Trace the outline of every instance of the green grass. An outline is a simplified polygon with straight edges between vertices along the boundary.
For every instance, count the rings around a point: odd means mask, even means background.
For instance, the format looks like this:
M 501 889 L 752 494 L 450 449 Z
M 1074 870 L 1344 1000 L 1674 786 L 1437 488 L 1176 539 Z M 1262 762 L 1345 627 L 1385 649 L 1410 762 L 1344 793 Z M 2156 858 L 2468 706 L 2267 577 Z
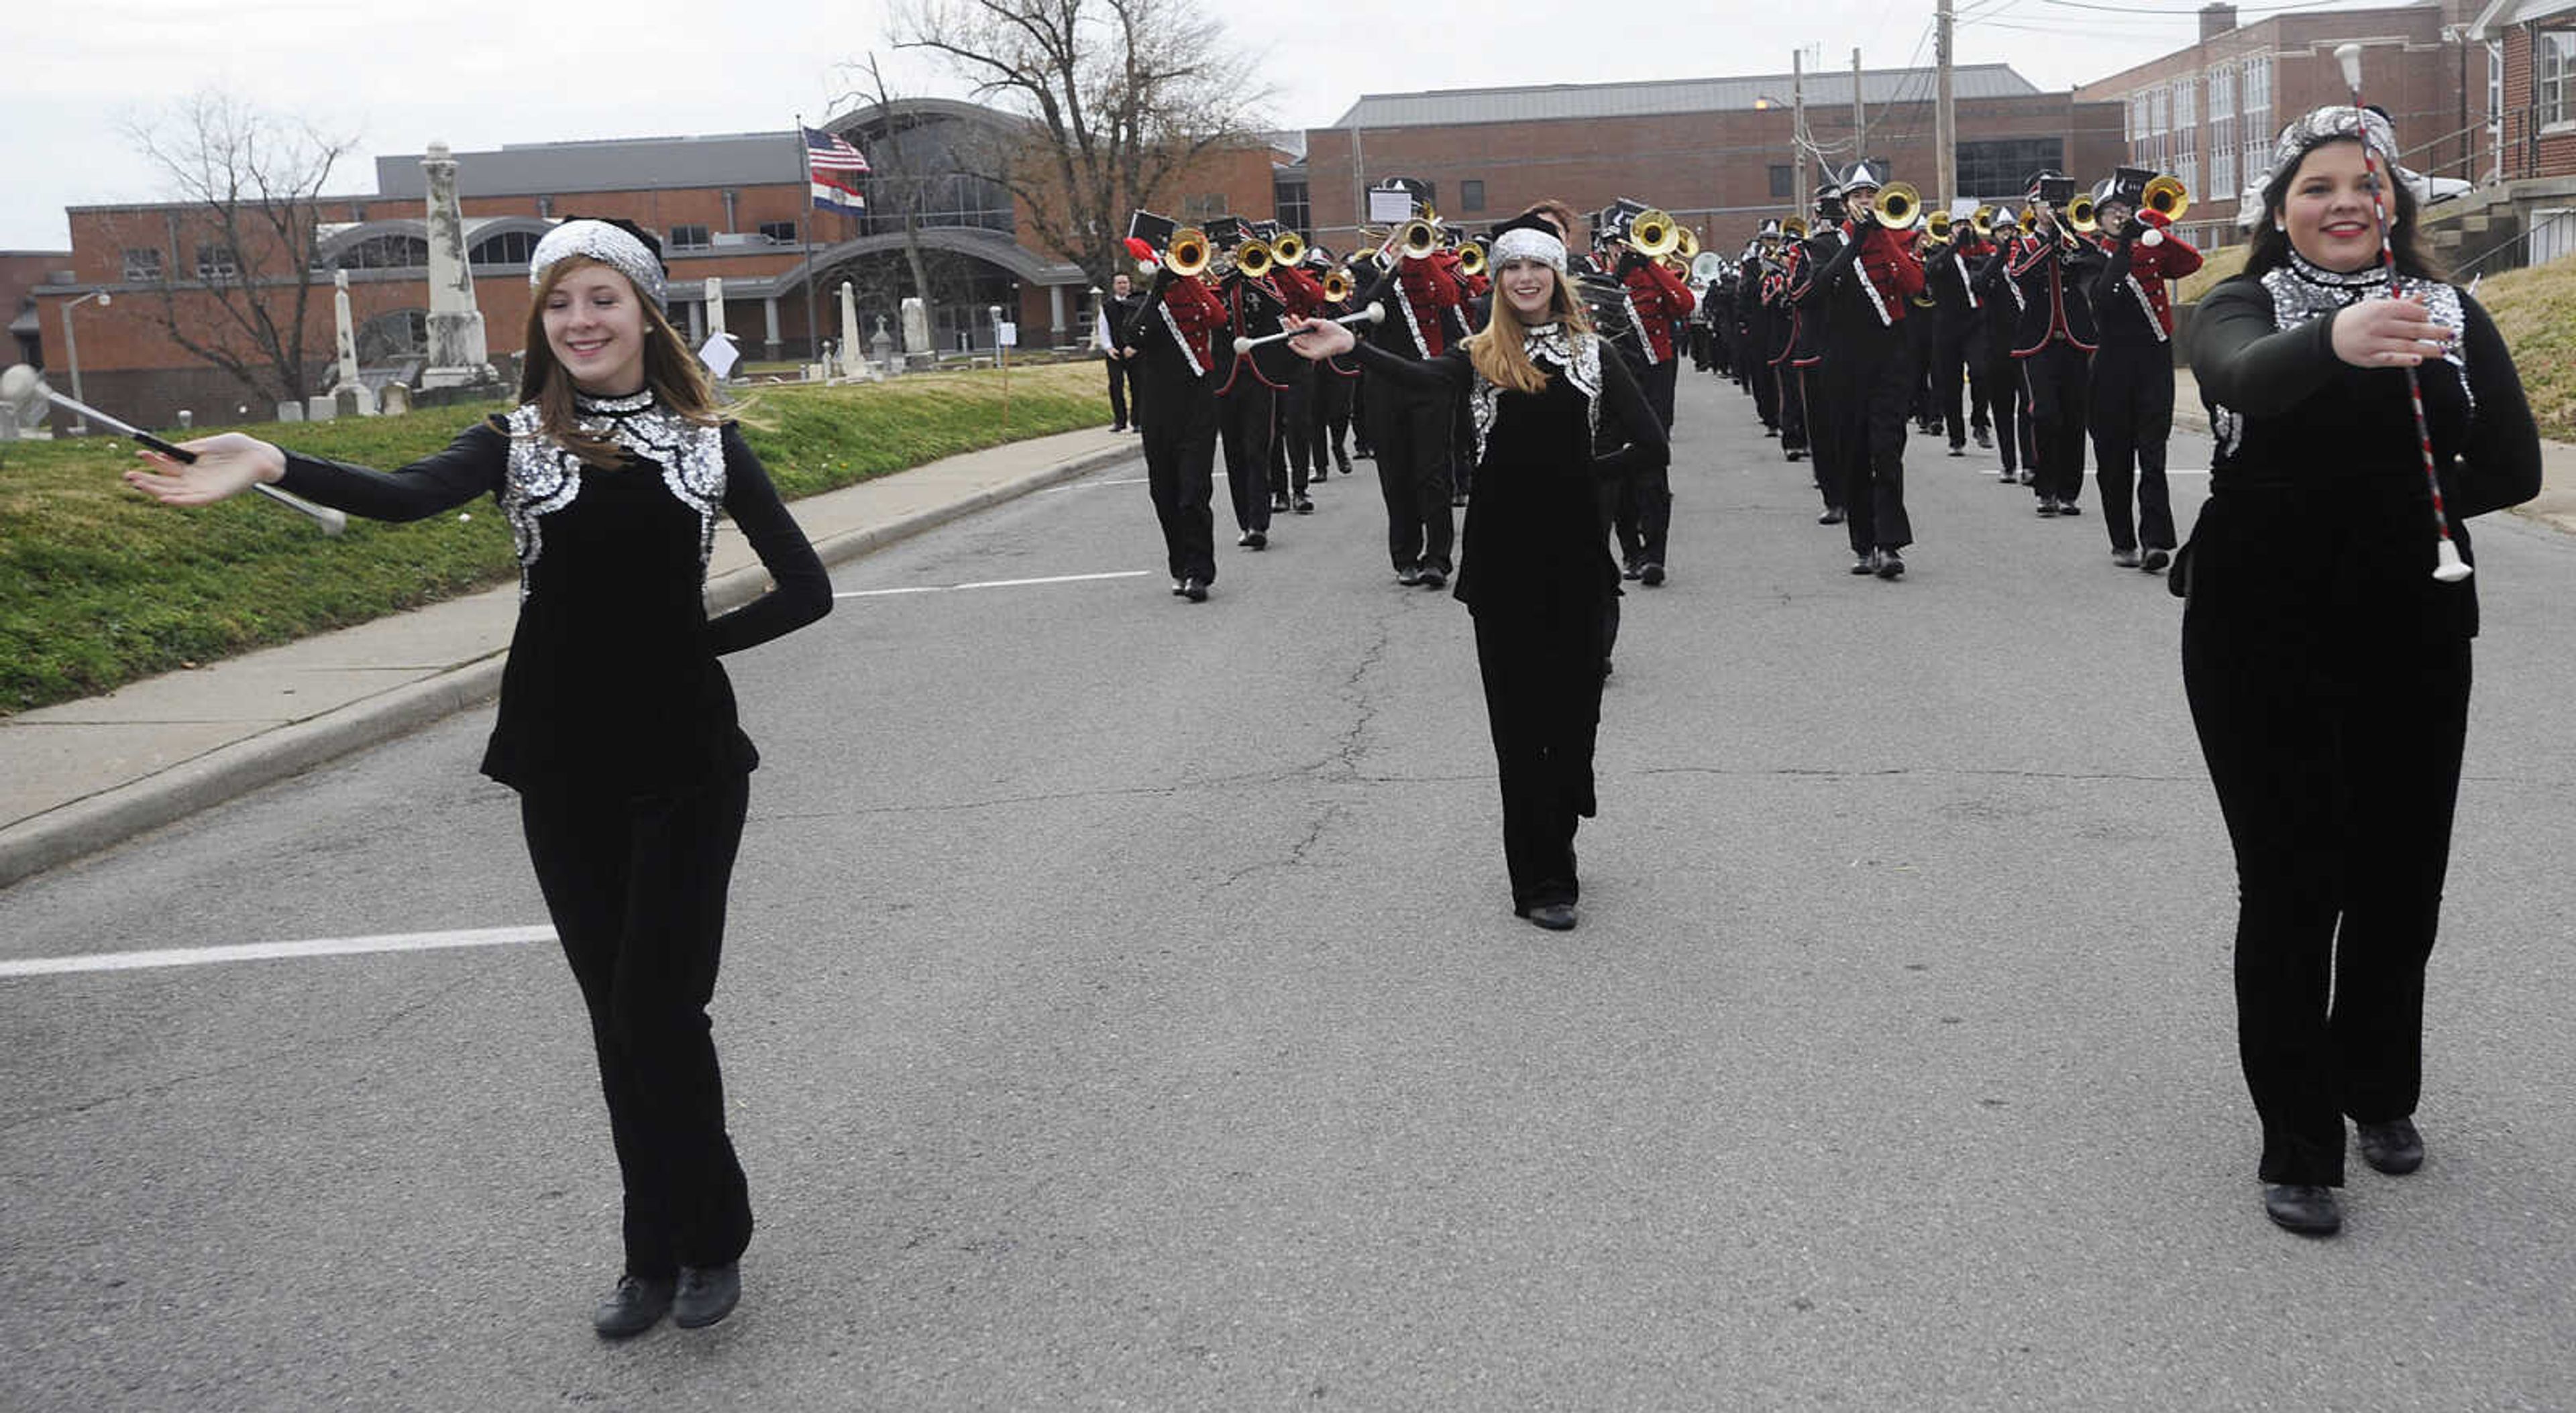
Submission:
M 78 441 L 0 443 L 0 715 L 107 691 L 144 677 L 283 642 L 506 582 L 516 573 L 507 528 L 488 500 L 409 526 L 352 521 L 344 538 L 323 539 L 305 519 L 253 495 L 191 512 L 159 507 L 124 487 L 117 475 L 132 462 L 131 444 L 109 437 Z M 740 412 L 745 434 L 785 496 L 793 499 L 1009 441 L 1104 424 L 1108 410 L 1101 376 L 1086 363 L 1010 372 L 1007 424 L 1001 378 L 993 372 L 917 375 L 886 384 L 843 388 L 763 387 L 748 391 Z M 311 454 L 391 468 L 436 450 L 498 403 L 380 418 L 246 429 Z
M 2576 255 L 2544 265 L 2505 273 L 2482 282 L 2475 298 L 2489 310 L 2509 348 L 2542 436 L 2557 441 L 2576 442 Z

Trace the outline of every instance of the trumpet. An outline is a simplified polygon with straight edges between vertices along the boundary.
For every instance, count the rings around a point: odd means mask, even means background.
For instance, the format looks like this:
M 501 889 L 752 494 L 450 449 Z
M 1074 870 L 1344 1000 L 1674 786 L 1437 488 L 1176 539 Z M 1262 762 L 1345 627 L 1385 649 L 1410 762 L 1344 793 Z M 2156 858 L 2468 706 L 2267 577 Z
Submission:
M 1651 260 L 1672 254 L 1679 248 L 1682 232 L 1677 222 L 1667 213 L 1660 209 L 1650 209 L 1636 215 L 1628 225 L 1628 240 L 1631 247 Z
M 1173 233 L 1168 242 L 1162 258 L 1162 265 L 1174 275 L 1185 277 L 1198 275 L 1206 271 L 1213 256 L 1212 246 L 1204 231 L 1196 227 L 1183 227 Z
M 1924 222 L 1925 235 L 1934 243 L 1947 243 L 1953 236 L 1954 219 L 1946 209 L 1934 211 Z
M 2038 212 L 2035 206 L 2026 205 L 2021 211 L 2016 222 L 2023 235 L 2029 235 L 2035 232 L 2038 220 Z
M 1485 244 L 1478 240 L 1469 240 L 1461 245 L 1458 251 L 1458 269 L 1461 274 L 1472 277 L 1484 274 L 1489 264 L 1489 256 Z
M 1895 231 L 1910 230 L 1922 220 L 1922 205 L 1919 192 L 1910 184 L 1900 180 L 1886 184 L 1879 192 L 1872 209 L 1873 218 L 1880 225 Z
M 1305 241 L 1294 232 L 1284 232 L 1270 244 L 1271 257 L 1278 263 L 1295 267 L 1303 262 L 1307 249 Z
M 2147 183 L 2141 198 L 2141 211 L 2157 213 L 2166 223 L 2177 222 L 2190 205 L 2188 188 L 2181 180 L 2170 175 L 2159 175 Z M 2140 237 L 2140 242 L 2150 246 L 2162 243 L 2165 235 L 2159 226 L 2151 225 Z
M 1441 230 L 1432 217 L 1417 217 L 1392 233 L 1389 244 L 1405 259 L 1426 259 L 1442 248 Z
M 1969 219 L 1970 226 L 1980 238 L 1992 239 L 1994 224 L 2003 214 L 1999 208 L 1991 203 L 1979 205 Z
M 2068 225 L 2075 234 L 2092 234 L 2098 227 L 2095 201 L 2089 193 L 2079 193 L 2065 204 L 2064 213 Z
M 1695 262 L 1701 251 L 1701 243 L 1694 230 L 1686 226 L 1681 228 L 1677 246 L 1673 253 L 1676 259 L 1687 264 Z
M 1355 291 L 1355 284 L 1352 276 L 1346 267 L 1336 267 L 1326 273 L 1322 281 L 1322 296 L 1326 303 L 1339 303 L 1347 301 Z
M 1808 223 L 1801 217 L 1792 215 L 1781 222 L 1781 235 L 1785 240 L 1802 241 L 1808 237 L 1810 229 Z
M 1234 268 L 1248 278 L 1257 279 L 1266 274 L 1276 259 L 1273 247 L 1256 237 L 1247 237 L 1233 249 L 1231 258 Z

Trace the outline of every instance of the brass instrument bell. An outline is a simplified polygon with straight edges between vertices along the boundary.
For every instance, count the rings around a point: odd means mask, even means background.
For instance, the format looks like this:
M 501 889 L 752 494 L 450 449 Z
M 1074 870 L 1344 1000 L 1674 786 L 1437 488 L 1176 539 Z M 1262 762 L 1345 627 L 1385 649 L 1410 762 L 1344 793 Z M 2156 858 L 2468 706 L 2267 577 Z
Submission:
M 2143 210 L 2154 212 L 2167 221 L 2178 221 L 2189 207 L 2190 201 L 2187 185 L 2178 178 L 2168 174 L 2156 176 L 2145 185 L 2141 201 Z
M 2095 199 L 2088 193 L 2079 193 L 2066 203 L 2064 212 L 2068 226 L 2077 234 L 2092 234 L 2098 227 Z
M 1677 250 L 1681 237 L 1681 228 L 1669 214 L 1660 209 L 1650 209 L 1635 215 L 1628 225 L 1627 239 L 1633 249 L 1650 259 L 1658 259 Z
M 1173 233 L 1164 251 L 1163 265 L 1177 276 L 1193 276 L 1205 272 L 1213 255 L 1212 245 L 1204 231 L 1196 227 L 1183 227 Z
M 1277 263 L 1295 267 L 1303 262 L 1307 249 L 1305 241 L 1294 232 L 1281 233 L 1270 245 L 1271 256 Z
M 1810 228 L 1804 218 L 1792 215 L 1781 222 L 1781 234 L 1784 239 L 1795 241 L 1803 241 L 1809 236 Z
M 1873 216 L 1877 223 L 1892 230 L 1909 230 L 1920 222 L 1923 214 L 1920 193 L 1911 184 L 1901 181 L 1893 181 L 1880 188 L 1873 207 Z
M 1947 210 L 1935 210 L 1925 221 L 1925 234 L 1934 242 L 1946 243 L 1954 234 L 1954 219 Z
M 1970 227 L 1982 238 L 1991 239 L 1994 233 L 1994 222 L 2004 214 L 1993 203 L 1985 203 L 1978 206 L 1969 219 Z
M 1398 253 L 1407 259 L 1426 259 L 1442 247 L 1440 230 L 1432 219 L 1425 217 L 1416 217 L 1397 231 Z
M 1489 257 L 1485 244 L 1478 240 L 1470 240 L 1462 244 L 1458 252 L 1458 268 L 1461 274 L 1468 276 L 1478 276 L 1484 274 L 1489 264 Z
M 1248 278 L 1259 278 L 1267 273 L 1275 259 L 1273 248 L 1267 243 L 1256 237 L 1247 237 L 1233 249 L 1231 258 L 1235 268 Z
M 1347 301 L 1355 292 L 1354 280 L 1346 267 L 1336 267 L 1326 273 L 1322 281 L 1323 298 L 1328 303 L 1339 303 Z

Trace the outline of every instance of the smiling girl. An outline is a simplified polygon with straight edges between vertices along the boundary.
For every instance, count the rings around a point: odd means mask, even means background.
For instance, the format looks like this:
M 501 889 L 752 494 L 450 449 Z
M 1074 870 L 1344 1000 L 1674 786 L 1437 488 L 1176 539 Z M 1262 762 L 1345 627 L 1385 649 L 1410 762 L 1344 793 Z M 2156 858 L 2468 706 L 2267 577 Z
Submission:
M 1370 343 L 1356 345 L 1366 371 L 1407 387 L 1468 397 L 1475 438 L 1473 480 L 1454 595 L 1470 607 L 1502 792 L 1506 857 L 1516 913 L 1547 929 L 1572 928 L 1578 892 L 1573 841 L 1579 819 L 1597 814 L 1592 765 L 1600 705 L 1605 608 L 1620 582 L 1597 489 L 1603 479 L 1630 470 L 1660 468 L 1669 456 L 1663 427 L 1619 356 L 1603 346 L 1566 276 L 1566 247 L 1551 224 L 1527 215 L 1496 228 L 1491 254 L 1495 294 L 1485 328 L 1436 358 L 1412 360 Z M 1356 343 L 1346 325 L 1291 319 L 1292 347 L 1311 360 L 1349 353 Z
M 727 896 L 757 754 L 740 725 L 720 656 L 766 642 L 825 615 L 833 602 L 825 571 L 738 430 L 718 416 L 710 386 L 659 308 L 665 281 L 658 257 L 630 228 L 577 219 L 550 230 L 531 255 L 532 303 L 518 409 L 466 429 L 442 452 L 390 474 L 304 456 L 237 433 L 188 442 L 192 465 L 151 454 L 125 479 L 168 505 L 201 506 L 268 482 L 354 514 L 393 521 L 421 519 L 488 493 L 511 526 L 521 570 L 521 602 L 483 772 L 520 792 L 524 834 L 547 907 L 589 1013 L 624 1189 L 625 1273 L 593 1317 L 603 1337 L 638 1335 L 670 1311 L 681 1326 L 710 1325 L 733 1309 L 752 1222 L 745 1181 L 726 1130 L 721 1080 L 706 1010 L 716 978 Z M 738 524 L 778 587 L 710 622 L 701 596 L 719 512 Z
M 2264 1211 L 2278 1225 L 2311 1236 L 2338 1231 L 2348 1115 L 2365 1161 L 2386 1174 L 2413 1172 L 2425 1153 L 2412 1117 L 2420 1092 L 2424 977 L 2437 926 L 2463 751 L 2478 609 L 2475 580 L 2437 581 L 2433 506 L 2405 375 L 2416 370 L 2450 535 L 2467 555 L 2465 519 L 2530 498 L 2541 484 L 2538 436 L 2508 351 L 2484 310 L 2434 268 L 2418 246 L 2413 192 L 2378 187 L 2398 148 L 2383 116 L 2342 106 L 2311 112 L 2281 134 L 2244 274 L 2219 284 L 2201 303 L 2190 351 L 2217 442 L 2210 491 L 2172 585 L 2187 598 L 2182 634 L 2184 685 L 2235 853 L 2240 899 L 2234 958 L 2241 1061 L 2261 1123 Z M 2390 198 L 2394 281 L 2384 265 L 2377 200 Z

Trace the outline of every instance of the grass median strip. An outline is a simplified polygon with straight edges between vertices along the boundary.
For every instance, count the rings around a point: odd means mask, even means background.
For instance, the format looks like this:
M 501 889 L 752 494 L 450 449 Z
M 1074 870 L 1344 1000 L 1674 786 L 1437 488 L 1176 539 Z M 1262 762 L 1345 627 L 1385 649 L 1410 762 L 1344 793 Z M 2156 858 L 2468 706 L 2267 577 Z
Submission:
M 133 448 L 118 438 L 0 443 L 0 715 L 108 691 L 132 681 L 505 583 L 516 573 L 508 531 L 488 497 L 410 526 L 354 521 L 340 540 L 317 536 L 308 521 L 252 496 L 191 512 L 153 506 L 119 481 Z M 1010 371 L 1006 421 L 1002 376 L 993 372 L 922 374 L 888 383 L 843 388 L 763 387 L 737 393 L 745 435 L 789 500 L 978 449 L 1103 424 L 1108 410 L 1098 365 L 1079 362 Z M 444 447 L 458 431 L 502 403 L 383 418 L 246 428 L 298 451 L 390 469 Z

